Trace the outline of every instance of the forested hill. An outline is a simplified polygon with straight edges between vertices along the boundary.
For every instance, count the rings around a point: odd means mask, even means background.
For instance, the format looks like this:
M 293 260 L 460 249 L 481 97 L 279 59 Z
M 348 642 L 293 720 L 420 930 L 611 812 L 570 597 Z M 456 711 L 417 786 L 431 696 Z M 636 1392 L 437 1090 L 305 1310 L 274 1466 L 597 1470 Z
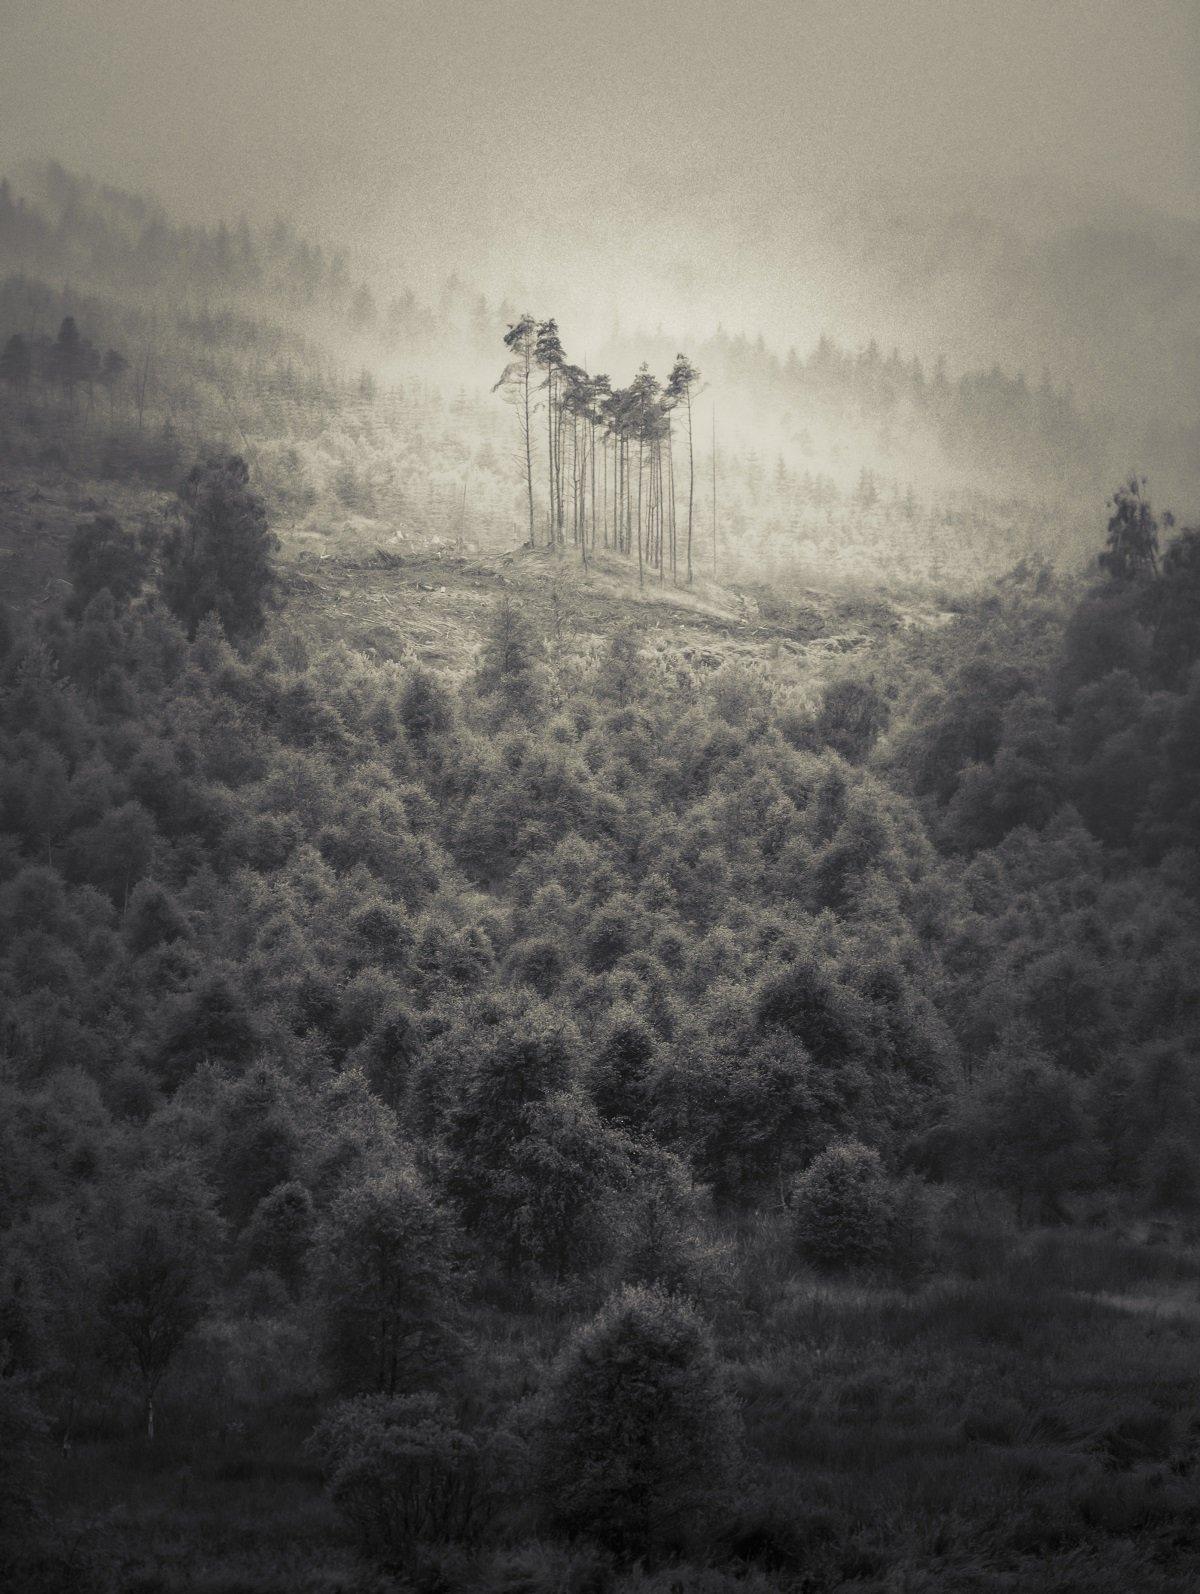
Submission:
M 399 536 L 421 547 L 464 540 L 487 550 L 520 540 L 526 516 L 519 438 L 491 389 L 505 366 L 504 331 L 526 308 L 453 277 L 424 297 L 363 253 L 311 240 L 285 222 L 180 225 L 156 203 L 47 166 L 17 187 L 0 181 L 0 334 L 4 456 L 15 463 L 60 462 L 96 475 L 168 485 L 214 443 L 246 455 L 280 529 L 363 548 Z M 696 365 L 695 465 L 708 535 L 714 462 L 721 564 L 744 579 L 819 576 L 831 567 L 866 582 L 895 577 L 959 584 L 1033 554 L 1076 560 L 1087 547 L 1087 515 L 1098 473 L 1128 469 L 1131 433 L 1076 405 L 1066 384 L 1041 370 L 958 369 L 868 341 L 854 350 L 839 345 L 836 326 L 807 352 L 771 347 L 758 329 L 710 334 L 617 331 L 584 362 L 624 387 L 646 362 L 664 384 L 680 346 Z M 65 391 L 54 345 L 68 317 L 92 354 Z M 1136 436 L 1139 456 L 1156 451 Z
M 580 545 L 521 557 L 570 568 L 612 620 L 581 641 L 549 586 L 531 602 L 516 559 L 477 607 L 480 645 L 452 672 L 321 639 L 319 584 L 298 589 L 253 470 L 217 454 L 147 513 L 78 503 L 61 574 L 5 622 L 0 667 L 0 1475 L 2 1567 L 15 1588 L 188 1589 L 712 1590 L 1057 1587 L 1168 1592 L 1195 1583 L 1200 1444 L 1196 1429 L 1200 888 L 1200 533 L 1166 525 L 1134 481 L 1094 514 L 1099 561 L 1075 578 L 1027 563 L 931 624 L 874 626 L 864 647 L 806 679 L 778 642 L 754 657 L 662 651 L 653 601 L 619 551 L 585 576 Z M 416 610 L 434 597 L 417 581 L 391 598 Z

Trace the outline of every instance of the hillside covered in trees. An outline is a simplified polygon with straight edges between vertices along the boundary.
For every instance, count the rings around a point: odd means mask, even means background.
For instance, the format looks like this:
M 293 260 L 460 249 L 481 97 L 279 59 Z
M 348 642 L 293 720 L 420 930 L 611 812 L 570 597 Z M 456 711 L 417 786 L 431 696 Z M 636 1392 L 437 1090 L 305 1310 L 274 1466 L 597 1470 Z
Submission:
M 762 655 L 663 653 L 654 587 L 686 589 L 686 491 L 670 520 L 662 415 L 671 418 L 676 476 L 688 478 L 680 411 L 696 368 L 638 396 L 606 445 L 616 519 L 593 518 L 593 381 L 557 359 L 541 327 L 554 407 L 539 412 L 537 490 L 555 510 L 532 524 L 539 557 L 615 592 L 599 645 L 537 607 L 517 563 L 482 606 L 470 667 L 444 670 L 319 640 L 260 479 L 242 458 L 213 452 L 132 513 L 81 507 L 43 601 L 8 608 L 0 669 L 0 904 L 3 1010 L 0 1128 L 0 1484 L 5 1582 L 22 1590 L 701 1590 L 1188 1589 L 1197 1579 L 1200 1168 L 1195 967 L 1200 951 L 1200 534 L 1156 513 L 1136 478 L 1094 514 L 1096 558 L 1077 574 L 1030 562 L 960 598 L 939 624 L 892 625 L 815 677 Z
M 40 0 L 4 8 L 0 79 L 0 1594 L 1195 1594 L 1200 1587 L 1200 8 L 1173 0 L 806 0 L 341 0 Z

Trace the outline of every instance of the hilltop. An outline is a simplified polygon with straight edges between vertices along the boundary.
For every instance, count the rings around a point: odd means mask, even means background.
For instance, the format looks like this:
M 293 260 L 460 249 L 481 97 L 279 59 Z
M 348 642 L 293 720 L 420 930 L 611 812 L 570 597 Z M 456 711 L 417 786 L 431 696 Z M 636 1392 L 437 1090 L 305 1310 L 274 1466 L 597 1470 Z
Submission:
M 731 661 L 766 671 L 780 686 L 814 688 L 844 658 L 863 653 L 906 626 L 942 624 L 948 614 L 938 603 L 890 600 L 871 592 L 792 585 L 788 593 L 756 583 L 722 582 L 698 572 L 690 589 L 647 574 L 642 587 L 628 561 L 602 551 L 582 567 L 576 551 L 518 547 L 460 554 L 442 542 L 401 554 L 381 545 L 373 550 L 297 533 L 282 525 L 279 567 L 282 604 L 276 626 L 322 647 L 339 643 L 373 658 L 428 665 L 459 679 L 472 668 L 492 607 L 502 594 L 510 595 L 556 654 L 593 657 L 605 638 L 625 624 L 638 628 L 657 669 L 708 673 Z M 38 609 L 66 594 L 65 549 L 74 526 L 96 514 L 110 514 L 131 528 L 163 516 L 174 496 L 136 483 L 118 483 L 34 470 L 10 472 L 0 490 L 0 559 L 7 599 L 15 609 Z
M 244 455 L 275 521 L 324 552 L 361 555 L 401 534 L 400 551 L 510 549 L 525 533 L 527 488 L 516 414 L 494 389 L 505 367 L 505 329 L 523 309 L 553 317 L 554 304 L 516 305 L 452 276 L 432 301 L 282 223 L 185 228 L 145 196 L 122 194 L 54 168 L 32 175 L 28 194 L 0 179 L 0 461 L 7 469 L 49 469 L 170 489 L 190 465 L 215 449 Z M 837 582 L 968 589 L 1031 555 L 1072 563 L 1089 547 L 1093 482 L 1112 455 L 1103 419 L 1079 410 L 1064 385 L 994 368 L 957 371 L 871 340 L 856 349 L 829 332 L 806 354 L 770 344 L 752 329 L 691 335 L 682 327 L 619 335 L 581 355 L 577 328 L 564 322 L 556 384 L 557 468 L 570 497 L 576 468 L 591 474 L 601 520 L 610 517 L 621 435 L 637 457 L 630 398 L 644 362 L 675 504 L 680 524 L 692 497 L 705 546 L 717 534 L 720 579 L 820 587 Z M 543 538 L 550 490 L 545 477 L 546 384 L 544 361 L 535 370 L 537 536 Z M 695 413 L 659 387 L 682 347 L 696 356 Z M 1116 455 L 1123 470 L 1131 440 L 1122 433 Z

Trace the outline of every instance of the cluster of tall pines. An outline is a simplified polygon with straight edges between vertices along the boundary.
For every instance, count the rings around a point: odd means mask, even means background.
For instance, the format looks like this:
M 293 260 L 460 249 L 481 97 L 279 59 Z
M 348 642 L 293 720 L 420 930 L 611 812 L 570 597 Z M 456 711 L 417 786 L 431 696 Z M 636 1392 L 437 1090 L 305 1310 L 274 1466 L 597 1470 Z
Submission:
M 682 563 L 689 586 L 694 578 L 695 486 L 693 400 L 699 389 L 700 372 L 680 353 L 663 384 L 643 364 L 629 386 L 615 389 L 606 373 L 592 374 L 567 360 L 555 320 L 538 323 L 528 313 L 509 326 L 503 341 L 512 357 L 497 383 L 516 410 L 527 491 L 530 545 L 537 541 L 533 459 L 540 446 L 535 435 L 537 409 L 545 411 L 544 457 L 547 504 L 543 531 L 547 547 L 563 547 L 568 531 L 584 565 L 598 546 L 637 560 L 640 585 L 648 569 L 677 584 Z M 685 419 L 687 447 L 687 524 L 678 519 L 674 449 L 674 415 L 679 409 Z

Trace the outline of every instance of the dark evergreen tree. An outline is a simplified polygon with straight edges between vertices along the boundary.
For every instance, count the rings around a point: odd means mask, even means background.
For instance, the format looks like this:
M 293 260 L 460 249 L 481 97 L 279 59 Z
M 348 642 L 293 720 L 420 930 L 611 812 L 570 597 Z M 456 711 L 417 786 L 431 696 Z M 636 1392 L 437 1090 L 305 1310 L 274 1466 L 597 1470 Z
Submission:
M 241 458 L 232 456 L 195 466 L 179 490 L 179 513 L 162 546 L 162 586 L 167 604 L 194 637 L 203 618 L 215 614 L 230 640 L 246 639 L 261 630 L 274 585 L 273 557 L 279 543 L 269 529 L 266 508 L 260 496 L 249 487 L 249 469 Z
M 1100 566 L 1117 582 L 1127 582 L 1153 575 L 1158 569 L 1158 523 L 1153 513 L 1147 496 L 1145 479 L 1134 476 L 1115 492 L 1110 502 L 1113 512 L 1108 523 L 1107 547 L 1099 557 Z

